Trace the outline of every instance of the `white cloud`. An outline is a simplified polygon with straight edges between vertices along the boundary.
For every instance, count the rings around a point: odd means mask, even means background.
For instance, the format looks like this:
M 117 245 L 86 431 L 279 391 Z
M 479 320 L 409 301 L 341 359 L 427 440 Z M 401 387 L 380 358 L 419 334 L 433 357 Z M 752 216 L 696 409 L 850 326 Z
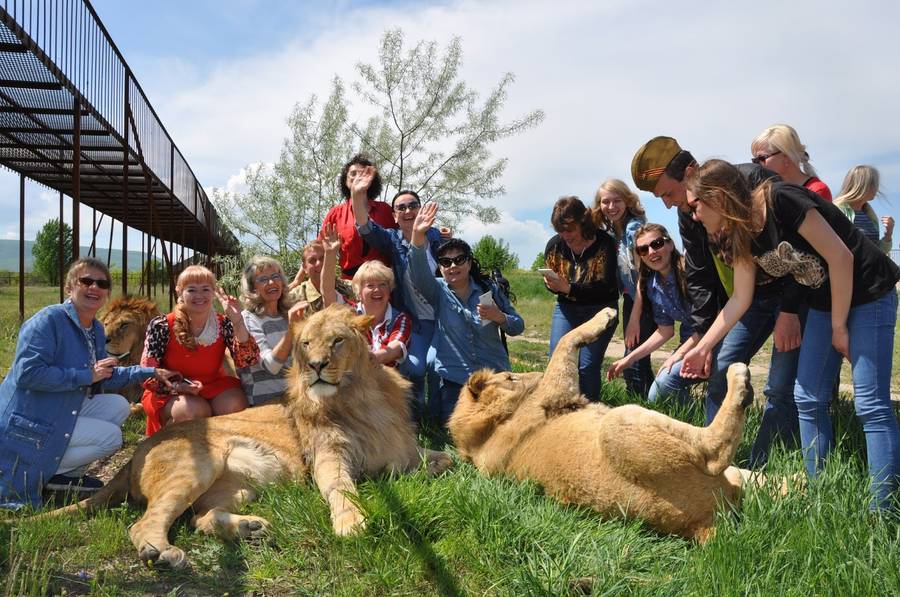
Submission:
M 519 256 L 519 267 L 525 269 L 530 267 L 536 255 L 544 250 L 547 242 L 554 233 L 551 228 L 542 223 L 532 219 L 520 220 L 508 212 L 500 211 L 500 222 L 493 224 L 485 224 L 472 217 L 468 217 L 463 220 L 455 234 L 473 245 L 485 235 L 490 235 L 497 239 L 501 239 L 509 245 L 511 251 Z

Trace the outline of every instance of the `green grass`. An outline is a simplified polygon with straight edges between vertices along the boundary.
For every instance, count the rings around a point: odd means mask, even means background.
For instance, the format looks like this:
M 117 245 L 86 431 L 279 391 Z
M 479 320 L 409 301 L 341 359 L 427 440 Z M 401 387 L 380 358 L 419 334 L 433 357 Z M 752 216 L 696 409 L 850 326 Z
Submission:
M 722 511 L 716 537 L 704 546 L 656 534 L 635 521 L 602 520 L 589 510 L 558 505 L 534 484 L 487 478 L 457 459 L 454 469 L 433 480 L 422 474 L 361 482 L 360 503 L 368 515 L 368 529 L 358 537 L 338 540 L 331 531 L 327 507 L 311 482 L 266 487 L 246 511 L 268 518 L 273 524 L 270 539 L 258 544 L 226 544 L 193 533 L 185 515 L 172 526 L 171 539 L 186 551 L 192 568 L 178 572 L 144 569 L 128 539 L 127 528 L 140 516 L 140 509 L 126 505 L 87 518 L 78 515 L 50 521 L 28 521 L 20 514 L 0 514 L 8 524 L 0 524 L 0 594 L 182 595 L 233 594 L 366 595 L 568 595 L 589 585 L 595 595 L 829 595 L 900 595 L 900 516 L 873 516 L 867 511 L 868 490 L 864 459 L 864 440 L 849 400 L 834 404 L 835 427 L 841 439 L 822 476 L 806 489 L 794 486 L 786 498 L 775 499 L 765 490 L 750 490 L 740 513 Z M 541 370 L 546 362 L 546 331 L 553 302 L 541 287 L 519 284 L 525 273 L 510 275 L 524 316 L 546 319 L 535 340 L 510 342 L 514 369 Z M 798 452 L 776 452 L 766 473 L 777 478 L 803 473 Z M 745 460 L 759 421 L 759 412 L 751 411 L 737 460 Z M 604 385 L 604 400 L 615 405 L 633 401 L 619 382 Z M 699 405 L 676 411 L 659 404 L 658 409 L 698 424 L 703 418 Z M 129 420 L 126 430 L 127 443 L 137 442 L 141 423 Z

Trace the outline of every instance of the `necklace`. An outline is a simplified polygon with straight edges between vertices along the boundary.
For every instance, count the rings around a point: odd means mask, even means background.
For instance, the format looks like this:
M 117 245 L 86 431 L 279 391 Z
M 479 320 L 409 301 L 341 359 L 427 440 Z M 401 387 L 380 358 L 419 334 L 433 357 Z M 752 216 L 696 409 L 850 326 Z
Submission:
M 586 243 L 577 255 L 576 258 L 576 253 L 572 246 L 567 243 L 567 247 L 568 247 L 572 256 L 573 261 L 580 261 L 583 256 L 584 252 L 592 245 L 592 241 L 585 241 Z

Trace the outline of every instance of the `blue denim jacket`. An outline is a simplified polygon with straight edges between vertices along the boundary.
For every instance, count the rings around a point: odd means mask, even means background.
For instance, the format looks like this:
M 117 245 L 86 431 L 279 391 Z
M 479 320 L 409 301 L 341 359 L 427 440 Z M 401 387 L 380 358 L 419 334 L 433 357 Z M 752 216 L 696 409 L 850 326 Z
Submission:
M 38 507 L 41 502 L 41 489 L 45 481 L 54 475 L 66 449 L 83 401 L 90 391 L 93 376 L 88 342 L 83 332 L 73 304 L 68 301 L 62 304 L 48 306 L 26 321 L 21 327 L 12 367 L 0 387 L 0 503 L 20 501 Z M 103 382 L 103 387 L 113 389 L 142 381 L 155 373 L 153 367 L 114 367 L 112 376 Z M 107 356 L 105 335 L 102 325 L 95 318 L 93 325 L 97 361 Z
M 507 321 L 501 326 L 493 322 L 482 326 L 482 319 L 477 315 L 478 296 L 484 292 L 470 277 L 471 292 L 464 302 L 451 290 L 443 279 L 437 279 L 428 265 L 424 249 L 412 246 L 409 255 L 409 264 L 413 282 L 434 307 L 438 331 L 434 340 L 436 352 L 435 369 L 441 377 L 463 385 L 472 373 L 482 368 L 490 368 L 496 371 L 510 370 L 510 362 L 499 335 L 500 328 L 510 336 L 521 334 L 524 330 L 524 322 L 509 301 L 492 282 L 491 287 L 495 303 L 507 316 Z
M 399 310 L 410 314 L 413 318 L 418 319 L 422 318 L 422 314 L 415 307 L 417 301 L 414 295 L 418 292 L 415 287 L 411 287 L 406 281 L 405 275 L 408 268 L 410 243 L 403 238 L 402 232 L 398 229 L 385 229 L 369 219 L 365 225 L 357 226 L 357 230 L 365 241 L 382 253 L 391 255 L 391 260 L 396 286 L 392 296 L 392 302 Z M 440 231 L 432 226 L 426 233 L 426 238 L 432 258 L 436 259 L 437 251 L 441 243 Z

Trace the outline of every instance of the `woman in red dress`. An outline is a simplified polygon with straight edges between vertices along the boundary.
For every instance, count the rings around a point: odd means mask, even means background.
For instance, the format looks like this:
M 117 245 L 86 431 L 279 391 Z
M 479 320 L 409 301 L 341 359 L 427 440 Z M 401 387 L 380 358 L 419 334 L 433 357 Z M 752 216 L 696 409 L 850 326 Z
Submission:
M 177 422 L 237 412 L 248 406 L 239 378 L 226 374 L 223 365 L 226 347 L 230 350 L 237 368 L 253 366 L 259 359 L 259 348 L 243 322 L 239 302 L 216 287 L 216 276 L 206 267 L 196 265 L 185 268 L 176 281 L 178 304 L 173 312 L 150 321 L 141 362 L 143 366 L 160 367 L 163 362 L 183 374 L 184 380 L 174 384 L 174 393 L 164 393 L 154 379 L 144 383 L 145 390 L 141 401 L 147 416 L 147 436 L 153 434 L 170 422 Z M 213 308 L 214 297 L 219 300 L 225 315 L 216 313 Z

